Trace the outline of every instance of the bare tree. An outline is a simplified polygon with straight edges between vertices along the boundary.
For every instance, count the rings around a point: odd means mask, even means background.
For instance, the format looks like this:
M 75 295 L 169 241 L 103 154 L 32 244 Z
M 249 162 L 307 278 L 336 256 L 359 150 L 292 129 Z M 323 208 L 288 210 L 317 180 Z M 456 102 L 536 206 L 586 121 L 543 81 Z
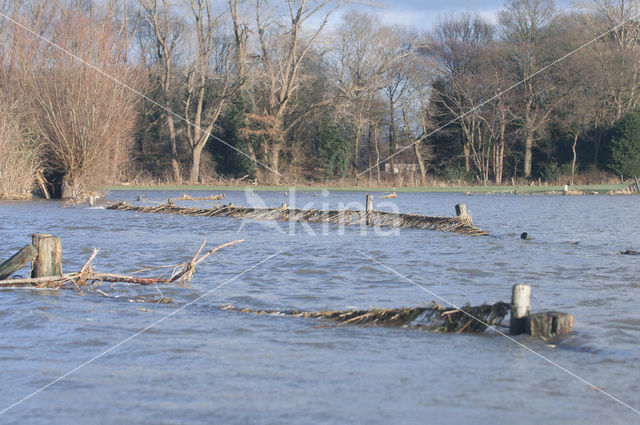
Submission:
M 201 153 L 211 135 L 212 130 L 226 102 L 245 83 L 242 71 L 238 79 L 232 70 L 234 58 L 242 65 L 244 61 L 243 55 L 246 50 L 246 38 L 239 31 L 238 25 L 234 21 L 235 39 L 237 51 L 234 55 L 234 41 L 224 33 L 223 22 L 227 10 L 216 14 L 212 7 L 210 0 L 189 0 L 190 16 L 194 30 L 195 48 L 191 53 L 187 67 L 186 96 L 184 107 L 185 119 L 191 124 L 186 127 L 187 142 L 191 150 L 191 165 L 189 181 L 199 182 Z
M 365 133 L 370 141 L 378 118 L 373 119 L 370 109 L 376 102 L 376 96 L 382 95 L 382 90 L 386 85 L 391 96 L 389 109 L 395 109 L 401 91 L 402 81 L 393 81 L 393 67 L 398 66 L 402 59 L 410 54 L 398 32 L 391 28 L 383 26 L 376 16 L 362 11 L 354 10 L 345 14 L 336 35 L 336 47 L 333 62 L 335 77 L 337 81 L 343 116 L 349 120 L 354 134 L 354 169 L 356 173 L 360 165 L 361 141 Z M 392 124 L 390 131 L 391 137 L 394 137 L 395 131 Z
M 594 72 L 593 66 L 594 62 L 592 52 L 582 52 L 567 58 L 558 65 L 554 76 L 556 88 L 560 101 L 554 117 L 557 127 L 569 136 L 572 156 L 571 165 L 571 184 L 574 184 L 578 156 L 577 147 L 580 138 L 593 128 L 601 111 L 597 104 L 603 100 L 599 92 L 599 73 Z M 560 17 L 562 30 L 555 35 L 555 44 L 567 50 L 574 46 L 584 43 L 585 38 L 589 36 L 585 31 L 583 26 L 575 24 L 576 20 L 582 20 L 585 16 L 577 14 L 572 16 Z
M 62 197 L 75 197 L 89 184 L 115 180 L 128 158 L 128 152 L 136 119 L 136 96 L 127 88 L 102 75 L 73 57 L 45 43 L 40 44 L 38 51 L 28 52 L 36 58 L 34 67 L 21 73 L 20 78 L 21 87 L 30 101 L 31 117 L 40 144 L 42 148 L 46 167 L 61 176 L 60 191 Z M 63 10 L 52 25 L 52 42 L 116 79 L 132 87 L 138 86 L 137 75 L 124 60 L 125 40 L 120 39 L 110 22 L 95 22 L 76 10 Z
M 597 127 L 608 127 L 620 119 L 629 111 L 638 106 L 640 99 L 640 24 L 636 18 L 640 11 L 640 0 L 595 0 L 581 5 L 582 14 L 576 16 L 579 27 L 587 31 L 585 39 L 596 37 L 612 29 L 608 36 L 599 38 L 590 45 L 586 53 L 591 59 L 589 67 L 592 73 L 592 96 L 598 97 L 599 111 L 595 119 Z M 595 139 L 594 162 L 598 164 L 600 138 L 600 131 Z
M 459 127 L 464 137 L 463 149 L 465 161 L 465 169 L 470 172 L 472 164 L 486 182 L 489 175 L 489 156 L 492 149 L 490 134 L 486 129 L 487 119 L 482 116 L 483 110 L 480 106 L 494 94 L 493 80 L 487 78 L 488 60 L 493 40 L 493 27 L 479 17 L 468 14 L 444 19 L 436 26 L 422 49 L 423 53 L 434 60 L 439 65 L 440 73 L 444 77 L 443 84 L 433 86 L 434 94 L 440 103 L 457 119 L 456 123 Z
M 173 11 L 174 5 L 166 0 L 141 0 L 144 12 L 144 17 L 153 33 L 154 39 L 155 55 L 159 65 L 159 84 L 161 92 L 161 103 L 166 109 L 171 110 L 176 88 L 174 87 L 175 73 L 174 69 L 179 42 L 182 35 L 184 16 L 176 16 Z M 164 110 L 164 117 L 168 132 L 171 155 L 171 161 L 172 177 L 175 182 L 181 182 L 181 176 L 177 145 L 176 128 L 174 115 Z
M 508 0 L 499 15 L 503 38 L 505 47 L 509 50 L 509 63 L 515 82 L 523 81 L 517 88 L 519 95 L 519 113 L 522 123 L 522 131 L 524 142 L 524 177 L 531 177 L 532 152 L 535 141 L 539 138 L 553 109 L 547 103 L 544 94 L 550 87 L 548 75 L 534 75 L 538 70 L 550 62 L 550 58 L 545 56 L 544 48 L 551 32 L 551 26 L 555 12 L 553 0 Z
M 400 97 L 400 111 L 402 118 L 399 134 L 406 138 L 413 150 L 419 169 L 422 184 L 426 184 L 426 175 L 427 169 L 426 164 L 432 157 L 431 147 L 427 143 L 427 137 L 430 133 L 431 119 L 430 113 L 431 89 L 429 84 L 433 77 L 433 64 L 423 56 L 412 55 L 403 68 L 407 84 L 404 95 Z
M 26 129 L 23 108 L 15 102 L 6 101 L 12 97 L 6 90 L 1 90 L 2 98 L 0 102 L 0 152 L 3 152 L 0 156 L 0 199 L 7 198 L 28 197 L 34 185 L 39 170 L 40 158 L 37 145 Z
M 287 0 L 271 4 L 266 0 L 256 0 L 255 14 L 259 48 L 260 73 L 256 99 L 257 113 L 248 115 L 258 129 L 254 134 L 262 139 L 262 150 L 268 165 L 274 173 L 270 176 L 275 182 L 279 182 L 280 156 L 283 141 L 292 125 L 284 125 L 284 118 L 292 96 L 298 90 L 301 76 L 300 72 L 304 61 L 327 24 L 330 16 L 342 5 L 334 0 Z

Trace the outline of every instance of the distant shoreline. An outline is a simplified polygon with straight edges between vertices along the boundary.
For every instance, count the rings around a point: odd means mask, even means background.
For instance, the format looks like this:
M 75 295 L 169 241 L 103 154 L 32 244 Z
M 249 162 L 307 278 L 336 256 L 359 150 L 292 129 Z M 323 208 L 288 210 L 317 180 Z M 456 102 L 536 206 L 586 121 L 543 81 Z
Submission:
M 287 191 L 293 189 L 300 192 L 318 192 L 324 190 L 332 192 L 362 192 L 437 193 L 502 194 L 563 194 L 564 185 L 543 186 L 531 186 L 527 185 L 513 186 L 435 186 L 401 187 L 334 186 L 312 185 L 267 185 L 263 186 L 241 185 L 186 184 L 182 185 L 168 184 L 160 184 L 156 185 L 113 185 L 100 187 L 96 190 L 114 190 L 133 191 L 137 190 L 152 191 L 166 190 L 171 191 L 243 191 L 247 189 L 255 191 Z M 615 184 L 581 185 L 570 186 L 568 195 L 591 194 L 625 194 L 629 184 L 623 183 Z

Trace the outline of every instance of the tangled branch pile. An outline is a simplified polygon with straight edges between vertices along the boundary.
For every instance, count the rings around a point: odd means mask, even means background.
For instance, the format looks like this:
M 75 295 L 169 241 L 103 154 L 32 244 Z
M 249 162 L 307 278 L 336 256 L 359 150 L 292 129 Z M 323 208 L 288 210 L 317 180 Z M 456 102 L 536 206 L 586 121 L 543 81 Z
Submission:
M 257 208 L 237 206 L 230 204 L 204 209 L 181 207 L 170 204 L 148 207 L 131 205 L 124 202 L 119 202 L 106 209 L 125 211 L 129 211 L 145 213 L 162 213 L 193 216 L 247 218 L 257 220 L 293 221 L 317 223 L 329 223 L 341 225 L 367 225 L 377 227 L 426 229 L 457 233 L 467 235 L 486 235 L 488 233 L 472 226 L 470 216 L 452 217 L 434 217 L 402 213 L 396 213 L 372 211 L 368 216 L 365 211 L 347 210 L 336 211 L 312 209 L 310 210 L 292 209 L 285 205 L 278 208 Z
M 123 283 L 131 283 L 146 286 L 161 283 L 178 283 L 190 281 L 195 271 L 195 267 L 208 257 L 220 249 L 242 242 L 244 240 L 237 240 L 220 245 L 206 252 L 199 257 L 206 243 L 206 238 L 196 253 L 189 262 L 173 266 L 171 275 L 167 277 L 162 276 L 150 277 L 139 277 L 128 275 L 96 272 L 91 265 L 99 250 L 95 249 L 90 257 L 78 272 L 62 274 L 58 276 L 51 276 L 35 278 L 13 279 L 0 280 L 0 288 L 16 288 L 25 287 L 59 289 L 79 289 L 83 287 L 90 287 L 96 282 Z
M 485 304 L 478 306 L 467 306 L 460 308 L 447 308 L 434 303 L 433 307 L 420 307 L 406 308 L 311 312 L 295 310 L 256 310 L 248 308 L 237 308 L 229 304 L 221 307 L 220 309 L 262 315 L 277 315 L 321 319 L 338 322 L 338 325 L 351 325 L 397 327 L 405 327 L 444 333 L 480 333 L 485 331 L 487 327 L 500 325 L 502 321 L 510 311 L 510 304 L 502 302 L 497 302 L 493 304 Z

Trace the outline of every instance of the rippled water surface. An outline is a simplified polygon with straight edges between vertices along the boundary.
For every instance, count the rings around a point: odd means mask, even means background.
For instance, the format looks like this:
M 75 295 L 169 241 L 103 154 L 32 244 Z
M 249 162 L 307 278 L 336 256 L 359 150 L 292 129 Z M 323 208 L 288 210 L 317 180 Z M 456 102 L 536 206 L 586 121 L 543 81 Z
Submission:
M 639 196 L 533 196 L 400 193 L 397 200 L 376 200 L 377 207 L 431 215 L 452 215 L 455 203 L 466 202 L 476 225 L 491 234 L 484 238 L 421 230 L 375 231 L 332 226 L 279 224 L 231 219 L 131 213 L 84 207 L 67 208 L 59 202 L 0 202 L 0 258 L 7 258 L 30 241 L 30 233 L 50 233 L 62 236 L 65 272 L 79 270 L 95 246 L 101 250 L 94 264 L 99 271 L 128 273 L 139 269 L 181 263 L 191 258 L 205 236 L 210 246 L 240 238 L 246 240 L 203 262 L 189 287 L 101 286 L 112 298 L 94 294 L 29 289 L 0 290 L 0 411 L 99 355 L 101 356 L 0 415 L 0 424 L 186 423 L 263 424 L 286 423 L 422 423 L 625 424 L 640 421 L 640 394 L 640 257 L 619 255 L 619 250 L 640 249 Z M 255 316 L 219 310 L 218 306 L 230 302 L 241 307 L 311 310 L 429 305 L 435 294 L 455 304 L 509 301 L 512 284 L 529 282 L 533 287 L 532 310 L 561 310 L 575 315 L 575 334 L 553 346 L 520 335 L 515 342 L 499 335 L 445 335 L 402 329 L 319 326 L 316 320 L 270 316 Z M 285 202 L 300 208 L 334 208 L 363 201 L 363 193 L 308 193 L 258 192 L 253 198 L 242 192 L 228 192 L 224 202 L 277 206 Z M 181 195 L 177 192 L 113 192 L 108 197 L 133 202 L 142 194 L 148 205 Z M 160 292 L 174 301 L 171 305 L 129 303 L 133 296 L 157 297 Z M 629 406 L 613 400 L 570 374 L 590 382 Z M 518 239 L 523 230 L 534 236 L 532 242 Z M 185 309 L 178 308 L 220 286 Z

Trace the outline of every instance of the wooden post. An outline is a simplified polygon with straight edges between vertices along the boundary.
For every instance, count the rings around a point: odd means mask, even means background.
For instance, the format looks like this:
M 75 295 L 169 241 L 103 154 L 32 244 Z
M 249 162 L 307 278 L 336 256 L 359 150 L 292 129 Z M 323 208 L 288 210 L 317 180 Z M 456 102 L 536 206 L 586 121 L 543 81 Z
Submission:
M 513 286 L 512 293 L 512 306 L 510 324 L 510 334 L 517 335 L 525 332 L 526 328 L 526 320 L 529 315 L 530 309 L 530 304 L 531 286 L 524 284 L 517 284 Z
M 31 243 L 23 248 L 15 254 L 10 258 L 0 265 L 0 280 L 4 280 L 33 260 L 37 254 L 37 250 Z
M 32 234 L 32 244 L 37 251 L 37 255 L 32 264 L 31 278 L 35 278 L 62 275 L 62 271 L 61 263 L 62 255 L 61 238 L 46 234 Z
M 467 216 L 468 214 L 467 208 L 465 204 L 458 204 L 456 205 L 455 206 L 456 216 L 460 217 L 461 216 Z
M 89 198 L 89 206 L 92 207 L 95 205 L 96 197 L 93 195 L 92 194 Z
M 525 332 L 535 337 L 548 338 L 565 335 L 571 333 L 574 320 L 570 314 L 558 312 L 545 312 L 541 313 L 531 314 L 526 320 L 526 327 Z
M 366 194 L 366 223 L 367 225 L 371 225 L 371 216 L 374 210 L 373 209 L 373 195 L 369 194 Z

